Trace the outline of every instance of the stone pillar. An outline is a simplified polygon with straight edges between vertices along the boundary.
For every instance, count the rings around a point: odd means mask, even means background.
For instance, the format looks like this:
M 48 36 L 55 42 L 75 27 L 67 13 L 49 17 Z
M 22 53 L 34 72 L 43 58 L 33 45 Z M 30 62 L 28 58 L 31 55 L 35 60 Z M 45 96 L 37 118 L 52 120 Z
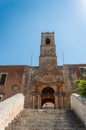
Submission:
M 42 96 L 38 95 L 38 109 L 41 109 L 41 97 Z
M 28 99 L 28 95 L 26 94 L 25 96 L 24 107 L 27 108 L 29 107 Z
M 61 100 L 62 108 L 64 108 L 63 97 L 62 95 Z
M 35 107 L 35 96 L 33 96 L 33 110 Z
M 58 109 L 58 97 L 59 96 L 55 95 L 55 109 Z

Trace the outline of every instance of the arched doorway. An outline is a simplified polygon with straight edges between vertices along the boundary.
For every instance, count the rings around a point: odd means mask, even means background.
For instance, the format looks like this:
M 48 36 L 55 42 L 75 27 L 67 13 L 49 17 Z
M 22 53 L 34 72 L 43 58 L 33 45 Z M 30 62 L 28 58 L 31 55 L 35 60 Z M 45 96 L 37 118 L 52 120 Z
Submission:
M 53 106 L 55 106 L 55 99 L 54 93 L 55 95 L 54 89 L 50 87 L 47 87 L 43 89 L 41 93 L 41 106 L 42 108 L 45 104 L 49 105 L 47 104 L 51 105 L 48 103 L 50 103 L 54 104 Z M 49 106 L 47 106 L 48 107 L 49 109 Z

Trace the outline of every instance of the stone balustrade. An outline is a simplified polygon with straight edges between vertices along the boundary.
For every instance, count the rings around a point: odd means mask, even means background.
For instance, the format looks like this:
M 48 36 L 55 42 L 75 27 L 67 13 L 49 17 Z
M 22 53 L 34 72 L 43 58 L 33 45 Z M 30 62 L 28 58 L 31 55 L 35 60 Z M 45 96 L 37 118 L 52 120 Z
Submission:
M 20 112 L 23 108 L 24 104 L 24 98 L 23 94 L 19 94 L 21 93 L 17 94 L 16 95 L 9 98 L 0 103 L 0 130 L 5 130 L 5 126 L 6 128 L 8 126 L 8 122 L 9 124 Z
M 78 116 L 83 122 L 85 125 L 86 127 L 86 98 L 84 98 L 77 94 L 72 94 L 71 97 L 71 107 Z

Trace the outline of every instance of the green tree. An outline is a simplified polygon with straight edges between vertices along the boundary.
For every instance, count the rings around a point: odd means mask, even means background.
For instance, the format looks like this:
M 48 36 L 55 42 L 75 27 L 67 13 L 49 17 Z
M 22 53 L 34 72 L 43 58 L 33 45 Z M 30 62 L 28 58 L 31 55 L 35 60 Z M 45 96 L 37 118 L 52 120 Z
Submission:
M 81 95 L 81 96 L 86 98 L 86 74 L 84 74 L 83 77 L 83 79 L 78 79 L 73 82 L 78 86 L 75 90 L 75 92 L 76 92 Z M 86 69 L 86 68 L 85 67 L 85 69 Z

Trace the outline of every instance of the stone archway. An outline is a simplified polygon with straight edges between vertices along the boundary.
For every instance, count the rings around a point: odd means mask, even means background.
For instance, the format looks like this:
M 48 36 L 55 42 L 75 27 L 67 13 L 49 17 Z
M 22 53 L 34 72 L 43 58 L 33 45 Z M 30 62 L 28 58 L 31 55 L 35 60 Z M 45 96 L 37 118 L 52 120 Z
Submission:
M 41 93 L 41 109 L 43 105 L 49 102 L 53 103 L 55 107 L 55 95 L 54 97 L 55 94 L 54 89 L 50 87 L 47 87 L 43 89 Z

